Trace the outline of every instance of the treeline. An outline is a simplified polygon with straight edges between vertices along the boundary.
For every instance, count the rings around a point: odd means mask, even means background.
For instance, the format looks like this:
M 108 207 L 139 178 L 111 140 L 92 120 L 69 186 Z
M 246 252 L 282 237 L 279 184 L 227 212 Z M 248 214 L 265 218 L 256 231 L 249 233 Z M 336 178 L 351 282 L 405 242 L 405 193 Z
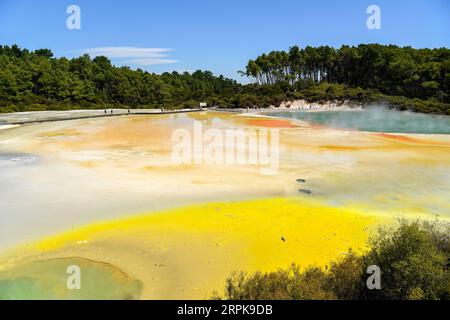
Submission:
M 244 74 L 250 77 L 258 84 L 274 84 L 282 82 L 293 84 L 303 80 L 310 80 L 317 83 L 325 81 L 329 83 L 337 83 L 355 87 L 379 90 L 382 94 L 404 96 L 410 98 L 426 99 L 433 98 L 438 101 L 450 103 L 450 50 L 446 48 L 432 49 L 416 49 L 409 47 L 399 47 L 394 45 L 362 44 L 356 47 L 343 46 L 339 50 L 328 46 L 312 47 L 308 46 L 301 50 L 297 45 L 292 47 L 287 51 L 273 51 L 268 54 L 262 54 L 254 60 L 250 60 L 247 65 Z
M 0 112 L 121 107 L 126 108 L 196 108 L 200 102 L 207 102 L 209 106 L 219 106 L 225 108 L 263 108 L 273 106 L 277 107 L 284 101 L 303 99 L 312 102 L 334 101 L 338 103 L 348 101 L 360 104 L 382 102 L 393 108 L 406 109 L 418 112 L 450 115 L 450 50 L 445 48 L 437 49 L 417 49 L 372 44 L 355 47 L 344 46 L 339 49 L 324 46 L 316 48 L 310 47 L 303 49 L 294 46 L 288 52 L 276 51 L 259 56 L 256 60 L 250 60 L 245 71 L 241 73 L 252 78 L 255 83 L 243 85 L 222 76 L 214 76 L 210 71 L 197 71 L 193 73 L 164 73 L 159 75 L 142 70 L 132 70 L 127 67 L 115 67 L 108 58 L 101 56 L 92 58 L 87 55 L 71 59 L 55 58 L 49 48 L 30 51 L 16 46 L 0 46 Z
M 248 300 L 271 300 L 275 299 L 286 300 L 314 300 L 331 299 L 354 300 L 380 299 L 385 300 L 405 300 L 409 299 L 422 300 L 450 300 L 450 245 L 449 238 L 450 230 L 448 224 L 436 222 L 411 222 L 403 221 L 396 230 L 382 229 L 370 239 L 370 251 L 362 255 L 358 255 L 351 251 L 341 260 L 332 263 L 327 268 L 309 267 L 303 270 L 295 264 L 289 268 L 269 273 L 253 273 L 235 272 L 226 281 L 225 291 L 223 296 L 214 295 L 213 299 Z M 381 273 L 379 280 L 380 289 L 368 289 L 367 281 L 372 272 L 367 274 L 367 267 L 376 265 Z M 376 280 L 369 279 L 370 283 L 374 285 Z
M 0 110 L 4 112 L 9 111 L 84 108 L 101 108 L 105 106 L 140 108 L 156 108 L 163 107 L 168 108 L 195 107 L 200 102 L 217 95 L 224 96 L 232 95 L 238 84 L 233 80 L 227 79 L 222 76 L 217 77 L 208 71 L 197 71 L 191 74 L 186 72 L 181 74 L 176 72 L 159 75 L 141 70 L 132 70 L 127 67 L 114 67 L 108 58 L 101 56 L 92 59 L 87 55 L 72 59 L 62 58 L 54 58 L 52 52 L 47 49 L 31 51 L 14 46 L 0 46 Z
M 224 99 L 219 99 L 217 104 L 232 108 L 246 108 L 278 106 L 283 102 L 287 102 L 302 99 L 312 103 L 321 103 L 332 102 L 337 105 L 345 103 L 357 106 L 365 106 L 375 104 L 380 104 L 398 110 L 408 110 L 416 112 L 446 115 L 450 115 L 450 104 L 431 98 L 426 100 L 415 98 L 409 98 L 402 96 L 387 95 L 382 93 L 376 89 L 356 87 L 352 87 L 344 84 L 331 83 L 325 82 L 315 83 L 310 80 L 303 80 L 291 85 L 285 82 L 277 83 L 272 85 L 266 84 L 262 85 L 256 84 L 251 84 L 241 87 L 236 94 L 231 97 Z
M 259 56 L 254 60 L 249 60 L 245 70 L 239 73 L 252 79 L 254 84 L 243 89 L 247 93 L 246 101 L 258 100 L 264 105 L 268 99 L 272 102 L 300 99 L 317 102 L 329 100 L 348 100 L 364 104 L 381 101 L 394 108 L 407 109 L 418 112 L 450 115 L 450 50 L 446 48 L 432 49 L 416 49 L 409 47 L 399 47 L 394 45 L 362 44 L 356 47 L 345 45 L 338 49 L 328 46 L 312 47 L 308 46 L 303 49 L 293 45 L 288 51 L 274 51 Z M 260 98 L 259 92 L 264 92 L 265 99 Z

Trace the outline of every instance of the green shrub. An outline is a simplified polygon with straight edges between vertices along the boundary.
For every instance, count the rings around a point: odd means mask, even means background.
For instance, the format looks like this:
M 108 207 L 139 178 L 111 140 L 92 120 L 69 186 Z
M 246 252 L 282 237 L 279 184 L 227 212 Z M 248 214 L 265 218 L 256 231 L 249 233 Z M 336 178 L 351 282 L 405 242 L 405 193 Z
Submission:
M 275 272 L 265 273 L 258 272 L 252 273 L 235 272 L 227 279 L 224 298 L 236 300 L 259 300 L 276 299 L 291 300 L 312 299 L 316 300 L 333 299 L 355 300 L 360 299 L 393 299 L 397 300 L 416 299 L 450 299 L 450 245 L 449 240 L 450 230 L 448 224 L 438 222 L 401 221 L 397 229 L 379 229 L 377 233 L 370 238 L 369 244 L 371 249 L 365 254 L 361 256 L 356 255 L 352 250 L 341 260 L 331 263 L 330 267 L 324 270 L 316 267 L 309 267 L 302 271 L 299 266 L 293 264 L 287 269 L 281 269 Z M 365 284 L 369 276 L 366 271 L 369 265 L 377 265 L 381 271 L 381 290 L 369 290 Z
M 449 228 L 426 222 L 414 222 L 408 223 L 403 220 L 397 230 L 380 230 L 377 235 L 370 240 L 371 250 L 364 258 L 364 265 L 376 265 L 380 267 L 382 274 L 382 290 L 371 290 L 363 289 L 361 298 L 380 299 L 447 299 L 450 292 L 450 275 L 447 265 L 449 258 L 448 242 Z
M 330 285 L 338 299 L 349 300 L 353 300 L 358 299 L 361 289 L 361 279 L 363 276 L 363 262 L 361 257 L 357 255 L 351 250 L 342 260 L 332 263 L 330 268 L 328 278 L 329 276 Z
M 227 279 L 225 293 L 225 298 L 232 300 L 266 300 L 273 299 L 277 300 L 326 299 L 334 299 L 335 296 L 329 287 L 326 274 L 321 269 L 312 267 L 307 269 L 301 273 L 298 266 L 294 264 L 285 270 L 281 269 L 275 272 L 267 273 L 255 272 L 257 273 L 249 274 L 242 272 L 235 272 Z

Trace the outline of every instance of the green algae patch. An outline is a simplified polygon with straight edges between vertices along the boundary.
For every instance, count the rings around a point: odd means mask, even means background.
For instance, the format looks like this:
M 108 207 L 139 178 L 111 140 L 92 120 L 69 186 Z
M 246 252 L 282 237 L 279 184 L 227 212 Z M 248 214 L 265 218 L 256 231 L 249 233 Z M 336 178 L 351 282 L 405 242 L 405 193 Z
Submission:
M 54 300 L 59 299 L 68 300 L 89 299 L 110 300 L 138 299 L 142 290 L 142 282 L 131 278 L 124 272 L 110 264 L 82 258 L 72 257 L 74 258 L 59 258 L 29 262 L 4 271 L 0 272 L 0 300 Z

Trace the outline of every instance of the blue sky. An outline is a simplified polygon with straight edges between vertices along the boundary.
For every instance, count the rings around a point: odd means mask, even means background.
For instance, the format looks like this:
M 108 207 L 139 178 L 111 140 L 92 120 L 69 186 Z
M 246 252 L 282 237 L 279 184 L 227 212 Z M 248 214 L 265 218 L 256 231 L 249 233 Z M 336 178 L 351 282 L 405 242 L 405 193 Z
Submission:
M 312 0 L 308 1 L 298 0 L 163 0 L 129 0 L 125 1 L 89 0 L 41 0 L 0 0 L 0 44 L 16 44 L 30 49 L 49 48 L 58 56 L 76 57 L 84 52 L 109 55 L 116 65 L 128 65 L 159 73 L 166 71 L 194 71 L 198 69 L 205 69 L 240 80 L 237 70 L 243 69 L 247 61 L 264 52 L 287 49 L 293 45 L 306 46 L 329 45 L 338 47 L 344 44 L 375 43 L 405 45 L 416 47 L 450 47 L 450 0 L 342 0 L 338 1 Z M 370 30 L 366 27 L 367 7 L 373 3 L 381 8 L 381 30 Z M 70 30 L 66 27 L 67 7 L 73 4 L 81 8 L 81 30 Z

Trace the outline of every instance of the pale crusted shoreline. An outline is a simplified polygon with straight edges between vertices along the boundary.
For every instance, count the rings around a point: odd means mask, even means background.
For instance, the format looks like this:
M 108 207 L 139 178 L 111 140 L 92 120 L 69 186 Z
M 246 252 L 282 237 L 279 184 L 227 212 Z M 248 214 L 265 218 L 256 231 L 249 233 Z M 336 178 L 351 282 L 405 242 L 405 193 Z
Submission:
M 52 122 L 22 126 L 0 136 L 0 149 L 6 152 L 37 156 L 41 160 L 26 165 L 16 162 L 0 170 L 0 180 L 3 184 L 0 200 L 1 219 L 8 223 L 0 225 L 0 269 L 6 269 L 22 262 L 74 256 L 109 263 L 144 283 L 143 299 L 209 298 L 213 290 L 221 290 L 226 278 L 232 270 L 257 271 L 272 271 L 295 262 L 303 266 L 311 264 L 322 266 L 346 252 L 349 247 L 363 249 L 370 231 L 380 223 L 388 223 L 397 217 L 432 218 L 436 212 L 448 218 L 450 208 L 447 201 L 450 136 L 408 136 L 344 131 L 320 127 L 286 126 L 287 119 L 274 121 L 251 114 L 196 112 L 176 115 L 131 116 Z M 260 175 L 260 165 L 177 165 L 171 162 L 171 135 L 176 128 L 184 128 L 191 132 L 195 121 L 204 121 L 204 129 L 280 128 L 280 168 L 275 176 Z M 412 169 L 416 176 L 411 179 Z
M 333 101 L 328 101 L 324 103 L 310 103 L 303 99 L 301 100 L 297 100 L 283 101 L 279 107 L 271 106 L 268 108 L 233 108 L 235 109 L 226 108 L 214 107 L 208 110 L 214 111 L 234 113 L 238 113 L 246 115 L 253 114 L 259 115 L 263 115 L 267 112 L 283 112 L 294 111 L 313 112 L 336 111 L 359 111 L 363 110 L 363 104 L 358 104 L 352 103 L 348 101 L 339 102 Z
M 0 130 L 5 130 L 15 128 L 21 125 L 0 125 Z
M 203 111 L 200 109 L 179 109 L 175 110 L 153 109 L 100 109 L 96 110 L 77 110 L 55 111 L 37 111 L 23 112 L 0 114 L 0 124 L 0 128 L 10 125 L 16 125 L 32 123 L 37 123 L 57 121 L 74 120 L 120 116 L 133 115 L 172 114 Z

